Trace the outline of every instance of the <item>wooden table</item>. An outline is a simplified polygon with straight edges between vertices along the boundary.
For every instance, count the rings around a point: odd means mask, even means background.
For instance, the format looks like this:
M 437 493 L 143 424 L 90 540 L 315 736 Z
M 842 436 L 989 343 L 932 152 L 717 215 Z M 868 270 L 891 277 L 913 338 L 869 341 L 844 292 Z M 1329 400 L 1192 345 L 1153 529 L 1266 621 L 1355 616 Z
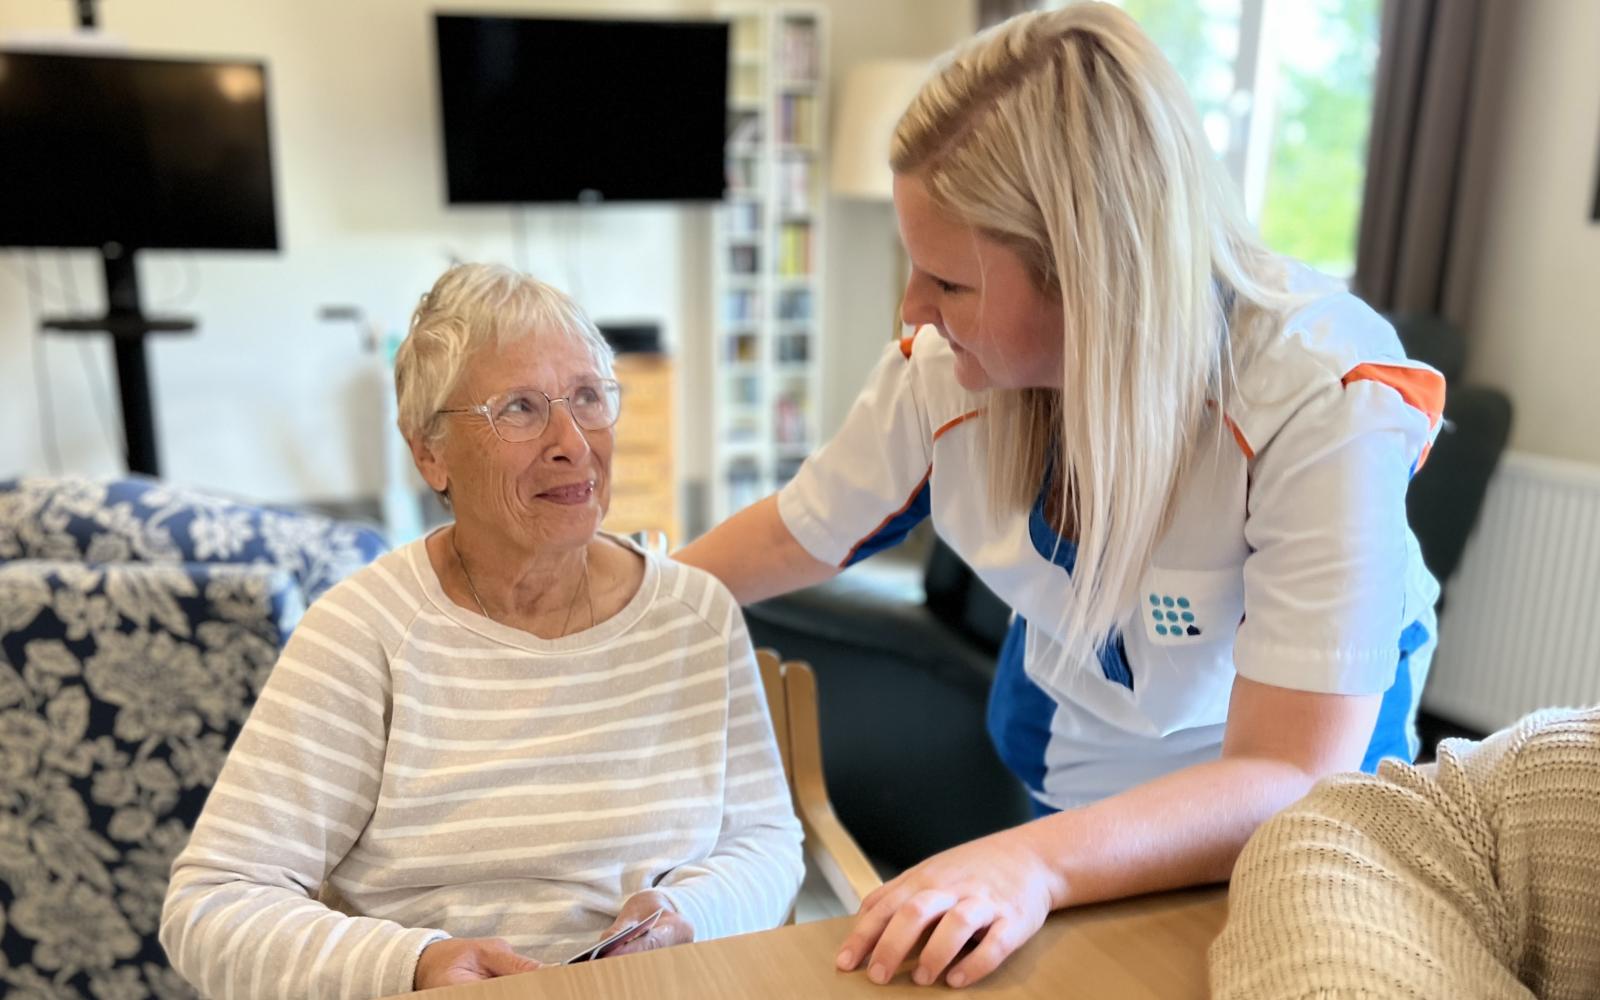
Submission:
M 833 959 L 853 919 L 847 917 L 572 966 L 413 994 L 431 1000 L 586 1000 L 622 998 L 682 998 L 695 1000 L 840 997 L 876 998 L 925 997 L 946 987 L 922 988 L 910 982 L 910 962 L 888 986 L 873 985 L 863 972 L 839 973 Z M 1225 891 L 1219 888 L 1179 892 L 1055 913 L 1036 936 L 984 981 L 957 992 L 1017 1000 L 1091 998 L 1182 1000 L 1207 997 L 1206 950 L 1227 917 Z

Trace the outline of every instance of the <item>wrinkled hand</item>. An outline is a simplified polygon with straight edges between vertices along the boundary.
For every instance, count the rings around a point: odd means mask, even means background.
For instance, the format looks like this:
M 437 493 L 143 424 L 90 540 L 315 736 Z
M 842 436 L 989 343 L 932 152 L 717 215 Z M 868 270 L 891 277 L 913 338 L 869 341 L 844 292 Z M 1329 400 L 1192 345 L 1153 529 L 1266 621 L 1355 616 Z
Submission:
M 651 930 L 637 938 L 615 947 L 606 953 L 606 957 L 625 955 L 688 943 L 694 941 L 694 929 L 690 921 L 674 909 L 669 901 L 659 892 L 648 890 L 631 896 L 625 903 L 613 924 L 601 936 L 601 940 L 620 929 L 627 924 L 642 920 L 658 909 L 664 911 Z
M 414 976 L 414 988 L 420 990 L 472 982 L 537 970 L 542 963 L 516 954 L 504 940 L 496 938 L 451 938 L 433 942 L 424 948 L 418 959 Z
M 953 988 L 980 981 L 1039 929 L 1052 907 L 1060 878 L 1029 843 L 1023 827 L 998 833 L 935 855 L 869 894 L 863 901 L 855 924 L 842 945 L 837 961 L 839 969 L 850 972 L 870 957 L 868 977 L 877 984 L 887 984 L 926 932 L 930 932 L 911 977 L 919 986 L 932 984 L 950 967 L 945 981 Z M 950 965 L 968 944 L 976 946 L 963 960 Z

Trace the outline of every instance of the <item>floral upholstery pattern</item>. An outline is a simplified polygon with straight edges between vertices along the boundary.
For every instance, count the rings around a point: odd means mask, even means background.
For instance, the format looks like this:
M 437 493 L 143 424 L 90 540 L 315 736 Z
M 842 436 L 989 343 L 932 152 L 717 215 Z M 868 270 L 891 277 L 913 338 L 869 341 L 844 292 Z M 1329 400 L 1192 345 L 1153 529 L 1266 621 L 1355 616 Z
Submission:
M 310 600 L 384 549 L 376 532 L 310 515 L 254 507 L 146 481 L 27 480 L 0 485 L 0 993 L 8 997 L 131 1000 L 193 996 L 193 992 L 168 966 L 156 936 L 171 861 L 186 841 L 208 793 L 289 632 Z
M 131 562 L 265 564 L 283 568 L 292 575 L 307 605 L 338 581 L 380 555 L 387 548 L 382 536 L 371 529 L 308 513 L 243 504 L 221 497 L 137 477 L 106 482 L 80 479 L 24 479 L 0 483 L 0 560 L 35 559 L 101 564 Z

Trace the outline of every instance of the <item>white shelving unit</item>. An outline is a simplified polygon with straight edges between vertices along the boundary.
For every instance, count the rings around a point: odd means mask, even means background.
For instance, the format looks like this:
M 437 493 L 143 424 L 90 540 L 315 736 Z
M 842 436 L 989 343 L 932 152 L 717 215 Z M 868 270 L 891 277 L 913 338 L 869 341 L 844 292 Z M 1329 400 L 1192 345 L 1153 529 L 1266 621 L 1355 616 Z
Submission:
M 825 11 L 809 5 L 721 8 L 731 25 L 727 160 L 729 189 L 726 203 L 718 209 L 714 230 L 713 458 L 712 513 L 715 522 L 782 486 L 819 442 L 821 350 L 824 149 L 827 69 Z

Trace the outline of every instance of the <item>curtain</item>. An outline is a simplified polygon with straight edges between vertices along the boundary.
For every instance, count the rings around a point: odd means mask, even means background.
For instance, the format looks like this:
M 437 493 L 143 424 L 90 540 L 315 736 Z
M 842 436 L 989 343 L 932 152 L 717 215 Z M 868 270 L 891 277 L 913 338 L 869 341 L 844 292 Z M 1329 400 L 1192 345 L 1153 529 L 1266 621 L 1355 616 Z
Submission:
M 1521 17 L 1520 3 L 1509 0 L 1385 0 L 1353 288 L 1379 311 L 1434 313 L 1466 329 L 1477 246 L 1481 243 L 1491 168 L 1498 142 L 1499 99 L 1512 36 Z

